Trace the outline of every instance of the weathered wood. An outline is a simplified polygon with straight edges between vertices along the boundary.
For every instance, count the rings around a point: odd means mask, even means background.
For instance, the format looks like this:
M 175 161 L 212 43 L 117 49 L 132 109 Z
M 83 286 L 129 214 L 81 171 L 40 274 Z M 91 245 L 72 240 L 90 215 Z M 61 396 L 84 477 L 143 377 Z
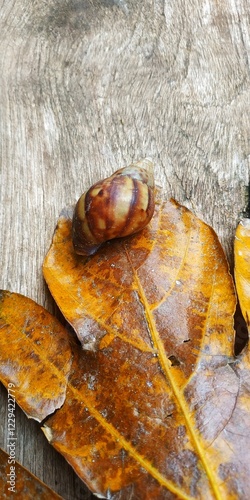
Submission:
M 1 198 L 0 226 L 2 271 L 0 287 L 25 294 L 51 310 L 55 310 L 42 277 L 41 267 L 44 256 L 49 246 L 58 215 L 63 207 L 74 202 L 85 188 L 98 179 L 138 158 L 149 156 L 154 161 L 157 181 L 166 188 L 166 196 L 172 196 L 192 209 L 217 231 L 232 265 L 232 242 L 237 219 L 244 203 L 244 185 L 248 183 L 250 151 L 250 94 L 250 18 L 249 5 L 246 0 L 215 1 L 181 0 L 175 1 L 89 0 L 1 0 L 0 34 L 1 172 L 0 194 Z M 35 422 L 30 421 L 17 409 L 17 459 L 66 499 L 85 498 L 82 484 L 62 458 L 48 444 Z M 6 450 L 7 407 L 6 390 L 1 388 L 1 444 Z

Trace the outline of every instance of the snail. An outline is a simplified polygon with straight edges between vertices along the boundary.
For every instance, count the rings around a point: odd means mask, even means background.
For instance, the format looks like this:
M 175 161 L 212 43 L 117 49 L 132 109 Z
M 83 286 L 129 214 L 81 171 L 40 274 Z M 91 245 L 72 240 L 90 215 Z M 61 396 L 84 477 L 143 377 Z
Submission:
M 154 210 L 154 187 L 153 164 L 147 158 L 120 169 L 115 172 L 109 177 L 94 184 L 87 192 L 82 194 L 77 203 L 74 211 L 72 223 L 72 237 L 74 249 L 77 254 L 89 256 L 95 253 L 103 243 L 114 238 L 123 237 L 136 233 L 145 227 L 152 218 Z

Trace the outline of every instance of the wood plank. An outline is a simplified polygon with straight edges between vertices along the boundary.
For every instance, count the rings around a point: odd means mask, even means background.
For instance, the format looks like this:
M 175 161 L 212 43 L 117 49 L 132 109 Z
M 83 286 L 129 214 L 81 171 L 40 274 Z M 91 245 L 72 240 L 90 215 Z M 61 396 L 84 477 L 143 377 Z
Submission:
M 56 311 L 42 277 L 41 267 L 44 256 L 49 247 L 58 215 L 63 207 L 76 201 L 84 189 L 95 181 L 134 160 L 147 156 L 154 161 L 157 182 L 166 188 L 166 197 L 172 196 L 190 208 L 217 231 L 232 266 L 232 245 L 235 226 L 244 204 L 244 188 L 249 178 L 250 140 L 249 86 L 250 78 L 250 14 L 247 0 L 199 0 L 160 1 L 144 0 L 46 0 L 1 0 L 0 37 L 1 181 L 0 186 L 1 288 L 19 292 L 29 296 L 52 311 Z M 88 498 L 81 483 L 61 457 L 49 446 L 35 422 L 29 421 L 18 409 L 16 415 L 18 434 L 17 459 L 66 499 Z M 6 390 L 1 387 L 1 422 L 0 445 L 6 449 L 7 407 Z

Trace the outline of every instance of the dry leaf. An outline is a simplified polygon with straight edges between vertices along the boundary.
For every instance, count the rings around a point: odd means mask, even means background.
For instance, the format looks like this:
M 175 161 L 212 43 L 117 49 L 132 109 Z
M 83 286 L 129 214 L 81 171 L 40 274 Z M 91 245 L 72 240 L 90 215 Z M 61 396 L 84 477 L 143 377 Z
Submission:
M 228 364 L 231 360 L 233 337 L 232 323 L 235 306 L 234 289 L 223 252 L 214 231 L 198 219 L 190 212 L 173 201 L 165 203 L 158 200 L 156 213 L 150 225 L 142 232 L 127 239 L 109 243 L 94 257 L 87 259 L 74 255 L 71 241 L 71 221 L 69 215 L 62 216 L 44 264 L 44 275 L 53 296 L 67 319 L 73 326 L 84 348 L 97 351 L 97 354 L 82 354 L 76 365 L 89 366 L 86 380 L 71 381 L 78 393 L 86 395 L 83 411 L 78 405 L 77 415 L 86 416 L 88 430 L 83 441 L 79 442 L 76 454 L 87 458 L 91 453 L 92 461 L 90 487 L 93 480 L 97 491 L 113 491 L 126 488 L 130 484 L 140 498 L 158 498 L 165 498 L 164 487 L 184 499 L 186 494 L 196 497 L 206 492 L 206 498 L 219 496 L 218 460 L 224 462 L 209 446 L 223 429 L 234 407 L 238 386 L 234 373 Z M 50 427 L 50 439 L 59 451 L 66 448 L 61 436 L 63 425 L 70 413 L 66 403 L 61 413 L 56 415 L 45 425 Z M 82 461 L 73 465 L 81 476 L 82 472 Z M 98 470 L 102 470 L 102 485 L 97 483 Z M 195 428 L 197 425 L 203 436 L 202 441 Z M 151 477 L 141 474 L 141 466 Z M 76 400 L 81 405 L 81 398 L 76 396 Z M 71 436 L 71 448 L 75 446 Z
M 247 325 L 249 332 L 250 330 L 250 219 L 246 218 L 241 220 L 237 227 L 235 236 L 234 245 L 235 271 L 235 280 L 237 292 L 242 313 Z
M 173 201 L 165 203 L 159 201 L 155 215 L 149 227 L 139 234 L 122 241 L 114 241 L 107 245 L 94 257 L 86 259 L 74 255 L 70 238 L 71 222 L 66 216 L 61 217 L 44 268 L 45 277 L 58 304 L 75 329 L 85 349 L 72 344 L 73 363 L 68 381 L 65 403 L 44 423 L 44 432 L 55 448 L 61 452 L 93 491 L 108 498 L 147 500 L 181 498 L 228 499 L 248 498 L 250 494 L 250 482 L 248 470 L 250 442 L 249 435 L 249 359 L 245 356 L 240 363 L 232 358 L 235 298 L 233 285 L 222 249 L 214 232 L 190 212 Z M 11 325 L 11 309 L 6 316 L 3 300 L 1 316 Z M 26 368 L 20 364 L 19 373 Z M 9 372 L 10 379 L 16 375 Z M 34 379 L 37 374 L 33 366 Z
M 1 364 L 1 380 L 7 387 L 9 380 L 13 383 L 18 396 L 18 402 L 28 416 L 40 421 L 53 412 L 63 404 L 65 397 L 67 382 L 71 364 L 71 352 L 69 341 L 61 324 L 43 308 L 30 299 L 21 295 L 8 292 L 0 291 L 0 329 L 1 333 L 0 340 L 1 352 L 0 356 Z
M 36 477 L 18 463 L 16 460 L 13 466 L 13 462 L 9 463 L 9 455 L 0 448 L 0 490 L 1 500 L 16 500 L 16 498 L 28 500 L 60 500 L 62 498 L 49 488 Z

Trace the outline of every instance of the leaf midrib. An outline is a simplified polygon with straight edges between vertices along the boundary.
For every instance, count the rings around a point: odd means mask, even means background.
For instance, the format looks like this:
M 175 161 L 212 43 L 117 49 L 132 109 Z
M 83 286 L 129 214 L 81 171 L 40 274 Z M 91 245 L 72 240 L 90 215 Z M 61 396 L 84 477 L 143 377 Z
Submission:
M 186 421 L 187 426 L 193 441 L 194 446 L 196 449 L 204 468 L 215 496 L 216 500 L 222 500 L 221 494 L 217 485 L 216 479 L 204 456 L 204 449 L 198 437 L 193 423 L 189 415 L 189 410 L 185 398 L 179 390 L 178 386 L 175 381 L 170 369 L 169 361 L 166 355 L 164 346 L 157 330 L 154 318 L 139 278 L 138 274 L 133 266 L 127 251 L 126 252 L 128 261 L 133 271 L 138 293 L 145 312 L 145 316 L 151 336 L 153 345 L 158 355 L 159 362 L 163 373 L 165 375 L 171 386 L 175 397 Z M 181 264 L 177 274 L 179 274 L 181 268 L 183 268 L 188 250 L 190 239 L 190 231 L 189 233 L 188 242 L 187 242 Z

